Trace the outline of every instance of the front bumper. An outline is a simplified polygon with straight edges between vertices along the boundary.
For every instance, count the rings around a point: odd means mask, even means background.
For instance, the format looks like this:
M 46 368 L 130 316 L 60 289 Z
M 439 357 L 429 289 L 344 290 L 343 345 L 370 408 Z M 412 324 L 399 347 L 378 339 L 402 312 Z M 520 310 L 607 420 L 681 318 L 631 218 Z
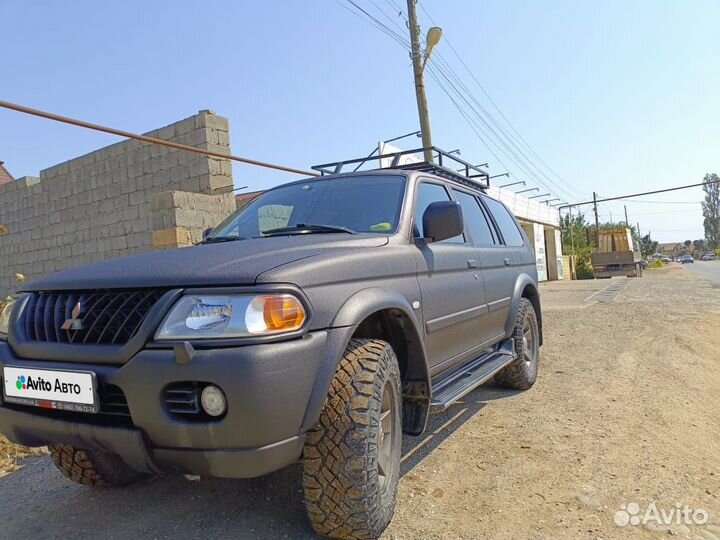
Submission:
M 60 443 L 110 452 L 118 455 L 132 468 L 142 472 L 177 472 L 224 477 L 249 477 L 262 475 L 285 466 L 300 458 L 306 433 L 317 420 L 338 361 L 352 329 L 341 328 L 308 333 L 290 341 L 216 349 L 198 349 L 190 363 L 179 363 L 171 349 L 142 350 L 123 365 L 65 363 L 17 358 L 7 342 L 0 342 L 0 369 L 7 365 L 44 369 L 90 370 L 97 374 L 98 384 L 113 384 L 125 392 L 133 424 L 123 426 L 108 424 L 99 415 L 75 416 L 69 419 L 52 417 L 43 409 L 6 404 L 0 406 L 0 431 L 16 443 L 32 446 Z M 167 385 L 185 381 L 196 381 L 215 384 L 224 390 L 228 403 L 227 413 L 221 419 L 201 422 L 184 420 L 168 412 L 163 401 L 163 391 Z

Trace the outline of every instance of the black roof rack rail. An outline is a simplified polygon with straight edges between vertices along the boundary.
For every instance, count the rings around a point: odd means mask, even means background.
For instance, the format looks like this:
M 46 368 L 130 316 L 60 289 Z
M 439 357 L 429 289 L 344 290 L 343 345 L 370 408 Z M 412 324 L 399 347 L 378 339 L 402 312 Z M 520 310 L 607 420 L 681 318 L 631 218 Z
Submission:
M 317 171 L 324 175 L 342 174 L 344 166 L 359 164 L 356 170 L 365 163 L 371 161 L 377 161 L 379 166 L 381 159 L 391 159 L 390 167 L 379 167 L 369 170 L 395 169 L 423 171 L 452 180 L 476 189 L 486 189 L 490 185 L 489 174 L 478 166 L 472 164 L 448 152 L 434 146 L 427 148 L 433 152 L 433 157 L 437 162 L 418 162 L 401 164 L 400 160 L 404 155 L 422 154 L 427 149 L 421 148 L 374 156 L 368 156 L 360 158 L 329 163 L 312 166 L 312 169 Z M 447 167 L 451 164 L 459 169 Z

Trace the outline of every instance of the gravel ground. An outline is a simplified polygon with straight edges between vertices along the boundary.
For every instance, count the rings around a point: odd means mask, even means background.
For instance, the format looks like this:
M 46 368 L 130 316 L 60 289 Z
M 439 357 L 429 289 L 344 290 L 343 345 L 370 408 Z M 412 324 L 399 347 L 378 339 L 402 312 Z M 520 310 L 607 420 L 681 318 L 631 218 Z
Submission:
M 598 302 L 597 292 L 620 280 L 549 283 L 542 286 L 546 336 L 538 382 L 530 391 L 515 394 L 487 384 L 441 415 L 434 416 L 426 436 L 404 439 L 402 479 L 395 519 L 383 537 L 389 539 L 553 538 L 685 538 L 720 539 L 720 417 L 718 354 L 720 317 L 720 289 L 677 266 L 646 272 L 646 278 L 630 280 L 611 302 Z M 237 481 L 211 479 L 194 482 L 172 476 L 122 489 L 88 490 L 63 480 L 46 457 L 25 459 L 23 469 L 0 478 L 0 538 L 156 539 L 195 538 L 314 538 L 305 519 L 299 487 L 299 466 L 260 479 Z M 711 522 L 705 525 L 616 525 L 613 519 L 623 504 L 638 503 L 642 514 L 653 501 L 659 510 L 670 511 L 678 503 L 709 512 Z

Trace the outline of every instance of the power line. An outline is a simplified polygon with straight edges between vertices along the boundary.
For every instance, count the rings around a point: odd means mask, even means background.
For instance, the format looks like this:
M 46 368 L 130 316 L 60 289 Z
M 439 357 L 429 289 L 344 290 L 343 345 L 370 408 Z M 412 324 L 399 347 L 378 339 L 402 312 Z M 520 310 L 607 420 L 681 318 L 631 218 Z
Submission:
M 112 128 L 68 117 L 63 116 L 5 101 L 0 101 L 0 107 L 35 116 L 55 121 L 123 137 L 177 149 L 240 162 L 252 165 L 308 176 L 318 176 L 317 173 L 292 168 L 251 159 L 212 151 L 174 142 Z
M 559 207 L 561 209 L 581 206 L 610 201 L 620 200 L 654 194 L 669 192 L 703 186 L 709 184 L 720 183 L 720 179 L 719 180 L 711 181 L 687 185 L 633 194 L 606 198 L 570 204 Z M 694 203 L 686 202 L 682 202 L 679 204 L 699 204 L 699 202 Z M 657 201 L 653 201 L 663 204 L 672 204 L 672 202 L 664 203 Z M 641 201 L 632 201 L 635 202 L 643 202 Z
M 569 191 L 550 178 L 524 151 L 517 142 L 479 101 L 468 88 L 439 51 L 435 60 L 438 68 L 455 90 L 468 105 L 487 128 L 508 152 L 503 152 L 528 174 L 532 176 L 543 185 L 546 180 L 554 190 L 561 192 L 570 198 L 577 197 L 579 192 L 574 187 Z M 450 75 L 460 88 L 462 92 L 450 81 L 444 70 L 448 71 Z M 476 106 L 468 102 L 462 94 L 463 92 L 471 99 Z M 542 181 L 537 175 L 538 173 L 546 179 Z M 528 168 L 533 167 L 533 172 Z M 496 127 L 494 129 L 490 124 Z
M 546 163 L 537 153 L 522 135 L 518 131 L 499 107 L 486 90 L 452 44 L 449 37 L 445 36 L 445 40 L 453 53 L 482 92 L 495 109 L 505 121 L 510 128 L 529 151 L 560 181 L 576 193 L 578 193 L 573 185 L 565 180 Z M 422 10 L 428 17 L 433 24 L 438 25 L 428 11 L 422 4 L 418 2 Z M 504 130 L 492 117 L 489 112 L 485 111 L 494 123 L 497 125 L 499 129 Z M 472 94 L 466 87 L 466 91 L 472 96 Z M 545 177 L 540 168 L 536 166 Z M 506 137 L 509 135 L 505 132 Z

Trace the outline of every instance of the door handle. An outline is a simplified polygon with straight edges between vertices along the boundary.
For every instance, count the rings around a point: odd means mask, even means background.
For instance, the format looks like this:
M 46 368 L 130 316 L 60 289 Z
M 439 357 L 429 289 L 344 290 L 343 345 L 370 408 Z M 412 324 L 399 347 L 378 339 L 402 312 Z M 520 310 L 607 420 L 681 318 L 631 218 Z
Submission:
M 511 264 L 511 259 L 506 257 L 505 259 L 504 257 L 504 263 L 507 267 L 508 266 Z
M 468 259 L 467 262 L 468 268 L 471 269 L 477 268 L 478 265 L 476 259 Z

